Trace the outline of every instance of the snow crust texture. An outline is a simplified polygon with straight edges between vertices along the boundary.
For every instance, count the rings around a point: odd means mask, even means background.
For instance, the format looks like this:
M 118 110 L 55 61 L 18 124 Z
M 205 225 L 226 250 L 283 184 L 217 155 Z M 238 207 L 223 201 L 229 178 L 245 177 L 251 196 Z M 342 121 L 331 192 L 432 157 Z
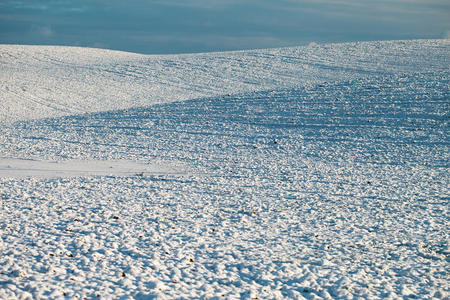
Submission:
M 189 55 L 149 56 L 106 50 L 70 47 L 34 46 L 0 45 L 0 102 L 2 106 L 0 113 L 0 122 L 9 122 L 26 119 L 52 117 L 149 105 L 153 104 L 253 91 L 298 87 L 329 81 L 354 79 L 369 74 L 388 74 L 419 71 L 424 73 L 438 70 L 445 71 L 448 66 L 448 40 L 438 41 L 422 41 L 355 43 L 323 45 L 318 46 Z
M 75 48 L 0 46 L 2 122 L 0 134 L 0 299 L 30 298 L 215 299 L 449 299 L 449 174 L 449 40 L 360 43 L 223 53 L 170 56 L 146 56 L 102 50 Z

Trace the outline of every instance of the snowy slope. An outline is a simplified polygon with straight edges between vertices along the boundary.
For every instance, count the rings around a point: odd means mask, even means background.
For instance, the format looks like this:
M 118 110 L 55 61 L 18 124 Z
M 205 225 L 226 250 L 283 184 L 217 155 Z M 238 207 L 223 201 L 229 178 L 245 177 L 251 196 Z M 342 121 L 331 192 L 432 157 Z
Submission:
M 369 75 L 445 71 L 448 64 L 448 40 L 435 41 L 420 41 L 355 43 L 263 50 L 188 55 L 150 56 L 96 49 L 59 47 L 0 45 L 0 102 L 2 106 L 0 112 L 0 122 L 9 122 L 24 119 L 58 116 L 143 106 L 160 103 L 252 91 L 298 87 L 325 82 L 348 80 Z
M 449 173 L 449 40 L 434 41 L 376 42 L 223 53 L 170 56 L 148 56 L 79 48 L 2 46 L 2 101 L 7 109 L 0 130 L 0 298 L 104 298 L 169 299 L 178 298 L 272 299 L 449 298 Z M 30 80 L 34 83 L 21 90 L 21 85 Z

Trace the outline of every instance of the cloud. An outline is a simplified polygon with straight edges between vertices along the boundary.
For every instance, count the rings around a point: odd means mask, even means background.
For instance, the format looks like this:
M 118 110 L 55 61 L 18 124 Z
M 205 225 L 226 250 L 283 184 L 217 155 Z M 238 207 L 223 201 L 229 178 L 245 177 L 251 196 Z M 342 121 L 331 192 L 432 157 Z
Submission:
M 46 25 L 48 26 L 33 26 L 31 30 L 32 34 L 36 35 L 43 38 L 49 38 L 53 36 L 54 36 L 54 32 L 51 27 L 51 26 Z
M 363 40 L 388 39 L 429 38 L 449 37 L 450 20 L 448 16 L 450 11 L 450 2 L 446 0 L 262 0 L 132 0 L 128 1 L 114 0 L 0 0 L 0 43 L 48 43 L 101 47 L 146 53 L 170 53 L 229 50 L 233 49 L 262 48 L 307 44 L 313 40 L 319 43 Z
M 444 14 L 448 15 L 450 11 L 450 2 L 447 0 L 429 0 L 425 1 L 421 0 L 379 0 L 375 1 L 371 0 L 285 0 L 286 3 L 289 3 L 300 8 L 305 5 L 323 9 L 325 10 L 336 9 L 350 9 L 369 12 L 407 14 L 424 14 L 422 13 L 431 14 Z
M 16 11 L 20 11 L 49 12 L 63 13 L 84 12 L 87 6 L 82 3 L 86 1 L 51 0 L 42 0 L 26 1 L 6 0 L 2 0 L 2 3 L 0 3 L 0 7 L 11 9 Z M 98 2 L 97 0 L 92 2 Z
M 202 9 L 218 9 L 222 8 L 236 4 L 242 3 L 244 1 L 234 0 L 173 0 L 169 1 L 165 0 L 156 0 L 152 2 L 160 5 L 169 6 L 187 7 L 191 8 Z M 248 0 L 245 2 L 249 2 Z
M 207 52 L 215 51 L 236 50 L 262 48 L 270 48 L 274 45 L 280 46 L 292 46 L 297 44 L 276 37 L 268 36 L 255 36 L 249 35 L 243 36 L 239 36 L 223 34 L 207 34 L 190 36 L 180 35 L 147 35 L 144 33 L 137 33 L 128 36 L 130 43 L 135 44 L 146 45 L 144 44 L 162 45 L 161 49 L 156 49 L 153 53 L 165 54 L 174 53 Z
M 105 43 L 99 42 L 95 42 L 90 45 L 88 46 L 95 48 L 99 48 L 108 49 L 109 47 L 109 45 Z

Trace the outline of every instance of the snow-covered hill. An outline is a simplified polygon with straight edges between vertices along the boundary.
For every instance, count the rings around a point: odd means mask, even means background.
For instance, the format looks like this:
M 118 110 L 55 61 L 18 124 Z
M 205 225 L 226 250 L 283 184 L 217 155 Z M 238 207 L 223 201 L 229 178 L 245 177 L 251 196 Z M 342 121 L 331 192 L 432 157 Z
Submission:
M 151 298 L 299 299 L 449 298 L 449 173 L 449 40 L 353 43 L 279 49 L 173 56 L 149 56 L 93 49 L 55 47 L 1 46 L 1 67 L 0 188 L 0 298 Z
M 254 91 L 308 86 L 325 82 L 346 81 L 367 76 L 419 72 L 423 73 L 447 71 L 449 40 L 381 42 L 316 45 L 308 47 L 187 55 L 149 56 L 106 50 L 66 47 L 0 45 L 0 102 L 2 106 L 0 112 L 0 123 L 35 118 L 52 117 L 133 107 L 147 106 L 151 104 Z

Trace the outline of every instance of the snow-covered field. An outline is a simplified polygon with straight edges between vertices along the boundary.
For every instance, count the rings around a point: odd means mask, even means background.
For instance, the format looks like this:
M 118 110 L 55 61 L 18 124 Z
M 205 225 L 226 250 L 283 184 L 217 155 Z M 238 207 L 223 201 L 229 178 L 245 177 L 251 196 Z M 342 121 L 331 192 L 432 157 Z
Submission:
M 450 298 L 449 205 L 449 157 L 450 83 L 450 39 L 335 44 L 290 48 L 188 55 L 148 56 L 107 50 L 61 47 L 0 45 L 0 298 L 101 298 L 170 299 L 177 298 L 224 299 L 314 299 L 393 298 L 446 299 Z

